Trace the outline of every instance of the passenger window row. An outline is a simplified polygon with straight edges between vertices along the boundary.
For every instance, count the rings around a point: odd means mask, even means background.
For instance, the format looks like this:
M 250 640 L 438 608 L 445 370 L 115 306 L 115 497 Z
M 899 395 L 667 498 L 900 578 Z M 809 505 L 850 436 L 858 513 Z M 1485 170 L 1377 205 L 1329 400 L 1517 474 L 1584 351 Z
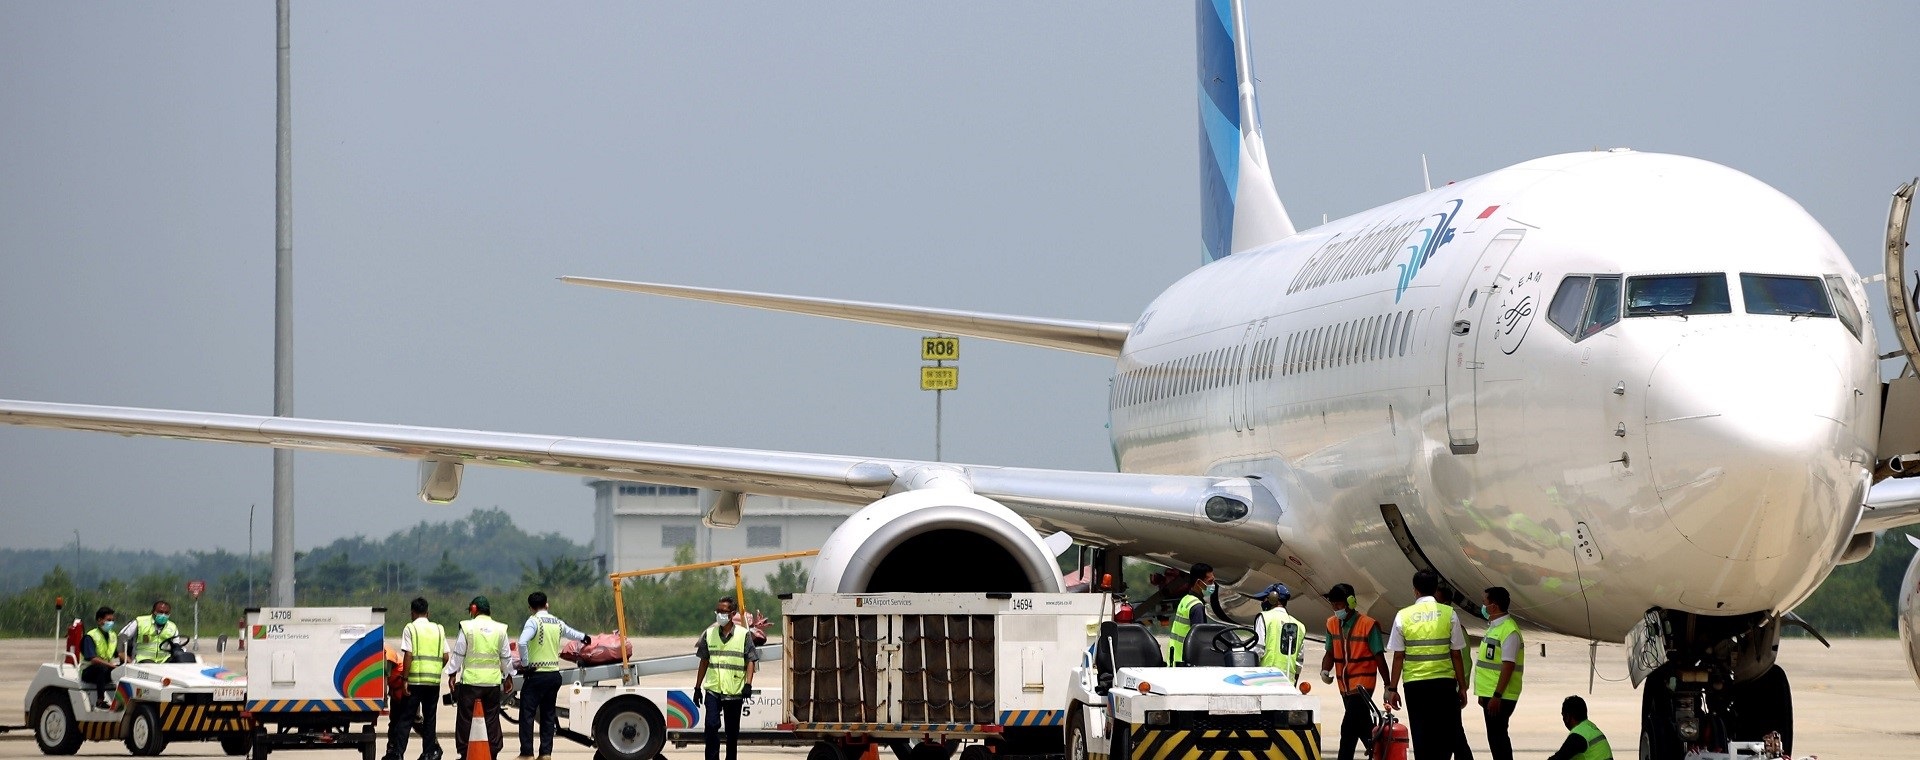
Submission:
M 1234 385 L 1243 381 L 1269 380 L 1274 374 L 1275 355 L 1279 346 L 1279 338 L 1275 337 L 1236 347 L 1218 349 L 1179 359 L 1136 368 L 1120 373 L 1113 385 L 1114 406 L 1126 406 Z
M 1279 374 L 1291 375 L 1365 362 L 1405 356 L 1412 350 L 1412 341 L 1419 312 L 1404 311 L 1353 320 L 1297 332 L 1289 336 Z

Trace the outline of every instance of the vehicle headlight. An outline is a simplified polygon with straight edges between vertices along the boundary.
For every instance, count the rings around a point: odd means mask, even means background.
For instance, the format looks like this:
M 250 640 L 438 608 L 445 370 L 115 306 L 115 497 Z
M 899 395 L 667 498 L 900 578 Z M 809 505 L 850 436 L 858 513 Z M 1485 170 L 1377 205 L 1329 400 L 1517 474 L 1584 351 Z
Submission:
M 1169 725 L 1171 722 L 1171 712 L 1166 710 L 1150 710 L 1145 712 L 1145 723 L 1148 725 Z
M 1309 710 L 1282 710 L 1284 721 L 1288 727 L 1311 727 L 1314 722 L 1313 712 Z

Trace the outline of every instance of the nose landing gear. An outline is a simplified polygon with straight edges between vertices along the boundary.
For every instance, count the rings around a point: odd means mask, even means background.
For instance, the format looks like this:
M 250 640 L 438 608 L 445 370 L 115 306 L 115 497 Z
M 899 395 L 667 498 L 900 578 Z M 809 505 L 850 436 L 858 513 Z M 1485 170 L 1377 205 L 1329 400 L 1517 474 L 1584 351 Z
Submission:
M 1681 760 L 1690 749 L 1727 753 L 1729 742 L 1758 742 L 1777 732 L 1785 751 L 1791 752 L 1794 732 L 1790 683 L 1784 671 L 1774 663 L 1780 628 L 1778 621 L 1758 614 L 1726 618 L 1652 609 L 1630 638 L 1630 670 L 1643 689 L 1640 756 L 1650 760 Z

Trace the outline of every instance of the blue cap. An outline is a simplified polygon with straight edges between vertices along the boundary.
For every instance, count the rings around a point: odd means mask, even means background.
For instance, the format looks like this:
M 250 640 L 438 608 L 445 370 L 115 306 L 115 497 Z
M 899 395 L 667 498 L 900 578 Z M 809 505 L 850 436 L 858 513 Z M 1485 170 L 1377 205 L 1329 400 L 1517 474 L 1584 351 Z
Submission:
M 1291 599 L 1291 593 L 1287 586 L 1283 583 L 1275 582 L 1263 590 L 1252 595 L 1253 598 L 1260 599 L 1265 599 L 1271 596 L 1278 595 L 1281 599 L 1286 600 Z

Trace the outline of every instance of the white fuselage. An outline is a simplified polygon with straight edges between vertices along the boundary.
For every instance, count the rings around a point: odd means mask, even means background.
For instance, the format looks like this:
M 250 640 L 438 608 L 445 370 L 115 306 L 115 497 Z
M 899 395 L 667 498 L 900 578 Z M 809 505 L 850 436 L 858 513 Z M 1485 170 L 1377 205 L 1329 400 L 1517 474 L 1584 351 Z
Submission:
M 1137 542 L 1137 554 L 1253 570 L 1236 588 L 1280 580 L 1318 590 L 1348 581 L 1375 612 L 1412 601 L 1412 562 L 1387 526 L 1382 505 L 1394 505 L 1417 547 L 1446 578 L 1475 598 L 1483 586 L 1507 586 L 1520 617 L 1556 631 L 1616 641 L 1652 606 L 1714 616 L 1790 609 L 1813 591 L 1849 541 L 1867 484 L 1878 432 L 1880 389 L 1870 320 L 1749 313 L 1743 306 L 1742 274 L 1831 277 L 1859 313 L 1867 304 L 1855 270 L 1827 233 L 1799 205 L 1757 180 L 1713 163 L 1669 155 L 1607 151 L 1546 157 L 1407 198 L 1199 268 L 1155 299 L 1127 341 L 1112 387 L 1111 432 L 1118 467 L 1127 472 L 1259 475 L 1282 503 L 1281 552 L 1223 556 L 1218 544 Z M 1567 275 L 1654 275 L 1725 272 L 1730 313 L 1625 317 L 1579 340 L 1548 318 L 1548 306 Z

